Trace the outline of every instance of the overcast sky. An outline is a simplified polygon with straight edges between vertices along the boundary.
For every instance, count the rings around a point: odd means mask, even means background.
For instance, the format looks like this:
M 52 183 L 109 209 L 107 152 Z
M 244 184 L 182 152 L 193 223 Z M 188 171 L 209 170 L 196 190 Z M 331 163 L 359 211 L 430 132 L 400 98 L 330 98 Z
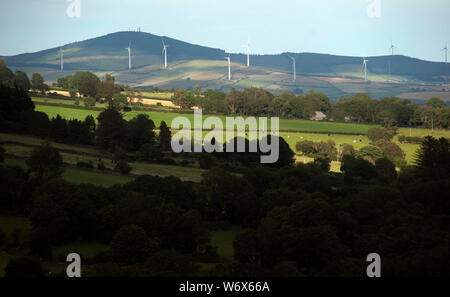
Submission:
M 267 54 L 286 52 L 312 52 L 354 56 L 388 55 L 391 39 L 398 48 L 396 53 L 433 61 L 442 61 L 445 42 L 450 40 L 450 0 L 444 0 L 250 0 L 2 0 L 0 11 L 0 55 L 10 55 L 41 50 L 114 32 L 141 27 L 141 31 L 167 36 L 196 44 L 224 49 L 229 52 L 244 52 L 243 46 L 249 39 L 252 53 Z M 75 9 L 68 16 L 67 7 L 77 1 L 81 2 L 80 17 L 71 17 Z

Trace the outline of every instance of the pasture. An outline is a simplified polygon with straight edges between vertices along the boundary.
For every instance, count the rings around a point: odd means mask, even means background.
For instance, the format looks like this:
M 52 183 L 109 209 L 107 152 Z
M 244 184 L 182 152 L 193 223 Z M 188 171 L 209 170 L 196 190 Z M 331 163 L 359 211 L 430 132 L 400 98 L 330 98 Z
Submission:
M 377 125 L 332 122 L 324 122 L 300 120 L 288 119 L 280 119 L 279 124 L 280 131 L 291 131 L 314 132 L 326 133 L 327 132 L 335 133 L 364 134 L 372 127 Z M 100 111 L 96 110 L 90 110 L 55 106 L 41 105 L 37 104 L 35 110 L 46 113 L 50 118 L 55 117 L 57 114 L 68 119 L 75 119 L 84 120 L 86 116 L 91 115 L 96 119 Z M 173 119 L 182 116 L 190 120 L 192 126 L 194 126 L 194 112 L 185 114 L 177 113 L 151 112 L 147 111 L 131 111 L 124 114 L 124 119 L 129 120 L 141 113 L 146 114 L 154 121 L 156 126 L 159 126 L 161 121 L 165 121 L 168 126 L 170 126 Z M 225 116 L 215 116 L 221 119 L 225 127 L 226 118 Z M 205 120 L 206 115 L 204 115 L 202 120 Z M 270 125 L 270 119 L 267 124 Z
M 134 177 L 124 175 L 112 174 L 104 173 L 82 169 L 78 168 L 66 167 L 62 174 L 62 178 L 67 181 L 76 184 L 91 183 L 100 186 L 108 187 L 112 186 L 116 184 L 123 184 L 132 181 Z M 4 159 L 6 164 L 12 166 L 18 166 L 23 168 L 27 168 L 25 160 L 16 158 L 9 158 Z

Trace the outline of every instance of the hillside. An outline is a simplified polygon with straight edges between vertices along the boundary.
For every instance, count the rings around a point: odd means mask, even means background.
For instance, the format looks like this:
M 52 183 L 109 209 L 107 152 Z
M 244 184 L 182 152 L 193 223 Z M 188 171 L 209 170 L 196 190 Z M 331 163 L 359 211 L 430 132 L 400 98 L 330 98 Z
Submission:
M 29 53 L 6 57 L 2 57 L 12 69 L 20 69 L 30 74 L 34 72 L 41 72 L 47 81 L 54 81 L 58 78 L 79 70 L 92 71 L 101 77 L 106 73 L 113 73 L 119 82 L 141 87 L 152 87 L 156 86 L 164 88 L 181 87 L 189 89 L 198 84 L 203 87 L 226 91 L 233 87 L 240 89 L 250 86 L 263 87 L 273 92 L 279 92 L 285 90 L 299 93 L 306 92 L 311 89 L 323 92 L 334 99 L 360 92 L 367 92 L 375 97 L 392 96 L 403 93 L 419 92 L 414 98 L 418 100 L 427 99 L 425 93 L 422 97 L 420 92 L 449 92 L 449 87 L 442 85 L 450 79 L 450 65 L 443 63 L 430 62 L 399 55 L 391 56 L 368 57 L 368 82 L 364 82 L 361 66 L 362 58 L 310 53 L 284 53 L 276 55 L 251 55 L 251 68 L 245 67 L 246 56 L 242 54 L 231 54 L 232 64 L 232 81 L 228 81 L 227 74 L 226 54 L 224 50 L 191 44 L 183 41 L 142 32 L 118 32 L 95 38 L 64 45 L 64 71 L 60 71 L 60 48 L 53 48 L 33 53 Z M 168 46 L 168 56 L 169 68 L 164 70 L 162 52 L 162 38 Z M 295 84 L 292 80 L 292 63 L 288 55 L 296 57 L 297 79 Z M 132 56 L 132 72 L 128 71 L 128 56 L 126 48 L 131 43 Z M 448 93 L 441 96 L 447 97 Z

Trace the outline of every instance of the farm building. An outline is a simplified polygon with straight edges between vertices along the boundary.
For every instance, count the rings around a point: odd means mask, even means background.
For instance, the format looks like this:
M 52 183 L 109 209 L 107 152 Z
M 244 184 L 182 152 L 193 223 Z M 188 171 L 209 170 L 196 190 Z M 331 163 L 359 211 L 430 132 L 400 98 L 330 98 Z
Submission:
M 323 112 L 319 111 L 315 111 L 314 115 L 312 116 L 311 116 L 310 120 L 322 120 L 326 118 L 326 116 Z

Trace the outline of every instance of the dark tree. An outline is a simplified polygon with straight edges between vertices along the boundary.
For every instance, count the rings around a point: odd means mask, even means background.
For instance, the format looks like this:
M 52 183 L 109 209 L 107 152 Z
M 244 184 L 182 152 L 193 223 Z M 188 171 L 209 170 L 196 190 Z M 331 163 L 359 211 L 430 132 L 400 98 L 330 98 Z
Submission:
M 49 143 L 44 143 L 41 147 L 34 149 L 31 157 L 26 161 L 30 171 L 37 174 L 38 178 L 53 178 L 57 177 L 61 174 L 62 170 L 63 162 L 62 158 L 58 150 L 52 147 Z
M 261 259 L 261 245 L 257 235 L 256 231 L 250 229 L 243 232 L 237 235 L 233 242 L 234 254 L 235 260 L 243 264 L 249 263 L 252 264 L 258 264 Z
M 115 235 L 111 243 L 111 251 L 114 261 L 118 263 L 133 264 L 145 261 L 149 255 L 152 247 L 152 244 L 146 233 L 144 229 L 136 225 L 127 225 L 120 228 Z
M 109 108 L 99 114 L 98 119 L 98 125 L 96 133 L 97 135 L 97 145 L 104 149 L 114 151 L 116 146 L 122 146 L 126 143 L 127 131 L 127 122 L 123 119 L 121 114 L 116 110 L 112 108 Z
M 58 114 L 54 119 L 53 117 L 50 123 L 50 130 L 49 134 L 50 138 L 59 141 L 65 141 L 68 135 L 68 128 L 67 121 L 64 119 Z
M 38 90 L 42 92 L 49 89 L 48 84 L 47 86 L 44 82 L 44 78 L 38 73 L 33 73 L 31 83 L 31 88 L 35 90 Z
M 4 120 L 16 122 L 20 121 L 20 116 L 23 111 L 34 110 L 34 105 L 27 91 L 22 90 L 17 88 L 11 88 L 3 86 L 0 86 L 0 113 Z
M 439 179 L 450 176 L 450 145 L 448 140 L 444 138 L 437 139 L 430 136 L 426 136 L 423 141 L 421 146 L 417 153 L 416 158 L 415 165 L 417 169 L 418 175 L 426 179 Z
M 153 144 L 155 141 L 155 133 L 154 131 L 155 127 L 154 123 L 147 114 L 139 114 L 128 122 L 128 145 L 131 150 L 135 151 L 140 149 L 142 145 L 147 144 Z
M 0 59 L 0 86 L 9 87 L 13 87 L 14 85 L 13 81 L 14 79 L 14 75 L 12 71 L 8 68 L 4 60 Z
M 388 183 L 390 183 L 396 180 L 397 176 L 397 174 L 395 166 L 390 160 L 385 158 L 381 158 L 381 159 L 376 160 L 375 164 L 378 177 L 381 181 Z
M 169 128 L 167 126 L 165 122 L 166 121 L 161 121 L 159 129 L 159 138 L 160 146 L 162 150 L 167 150 L 171 149 L 171 132 Z
M 20 119 L 20 123 L 23 129 L 23 132 L 30 133 L 30 134 L 46 138 L 49 136 L 50 121 L 46 113 L 29 110 L 21 113 Z
M 21 71 L 16 71 L 15 76 L 13 80 L 13 84 L 18 88 L 23 89 L 21 90 L 27 91 L 31 88 L 31 84 L 29 79 L 26 73 Z

